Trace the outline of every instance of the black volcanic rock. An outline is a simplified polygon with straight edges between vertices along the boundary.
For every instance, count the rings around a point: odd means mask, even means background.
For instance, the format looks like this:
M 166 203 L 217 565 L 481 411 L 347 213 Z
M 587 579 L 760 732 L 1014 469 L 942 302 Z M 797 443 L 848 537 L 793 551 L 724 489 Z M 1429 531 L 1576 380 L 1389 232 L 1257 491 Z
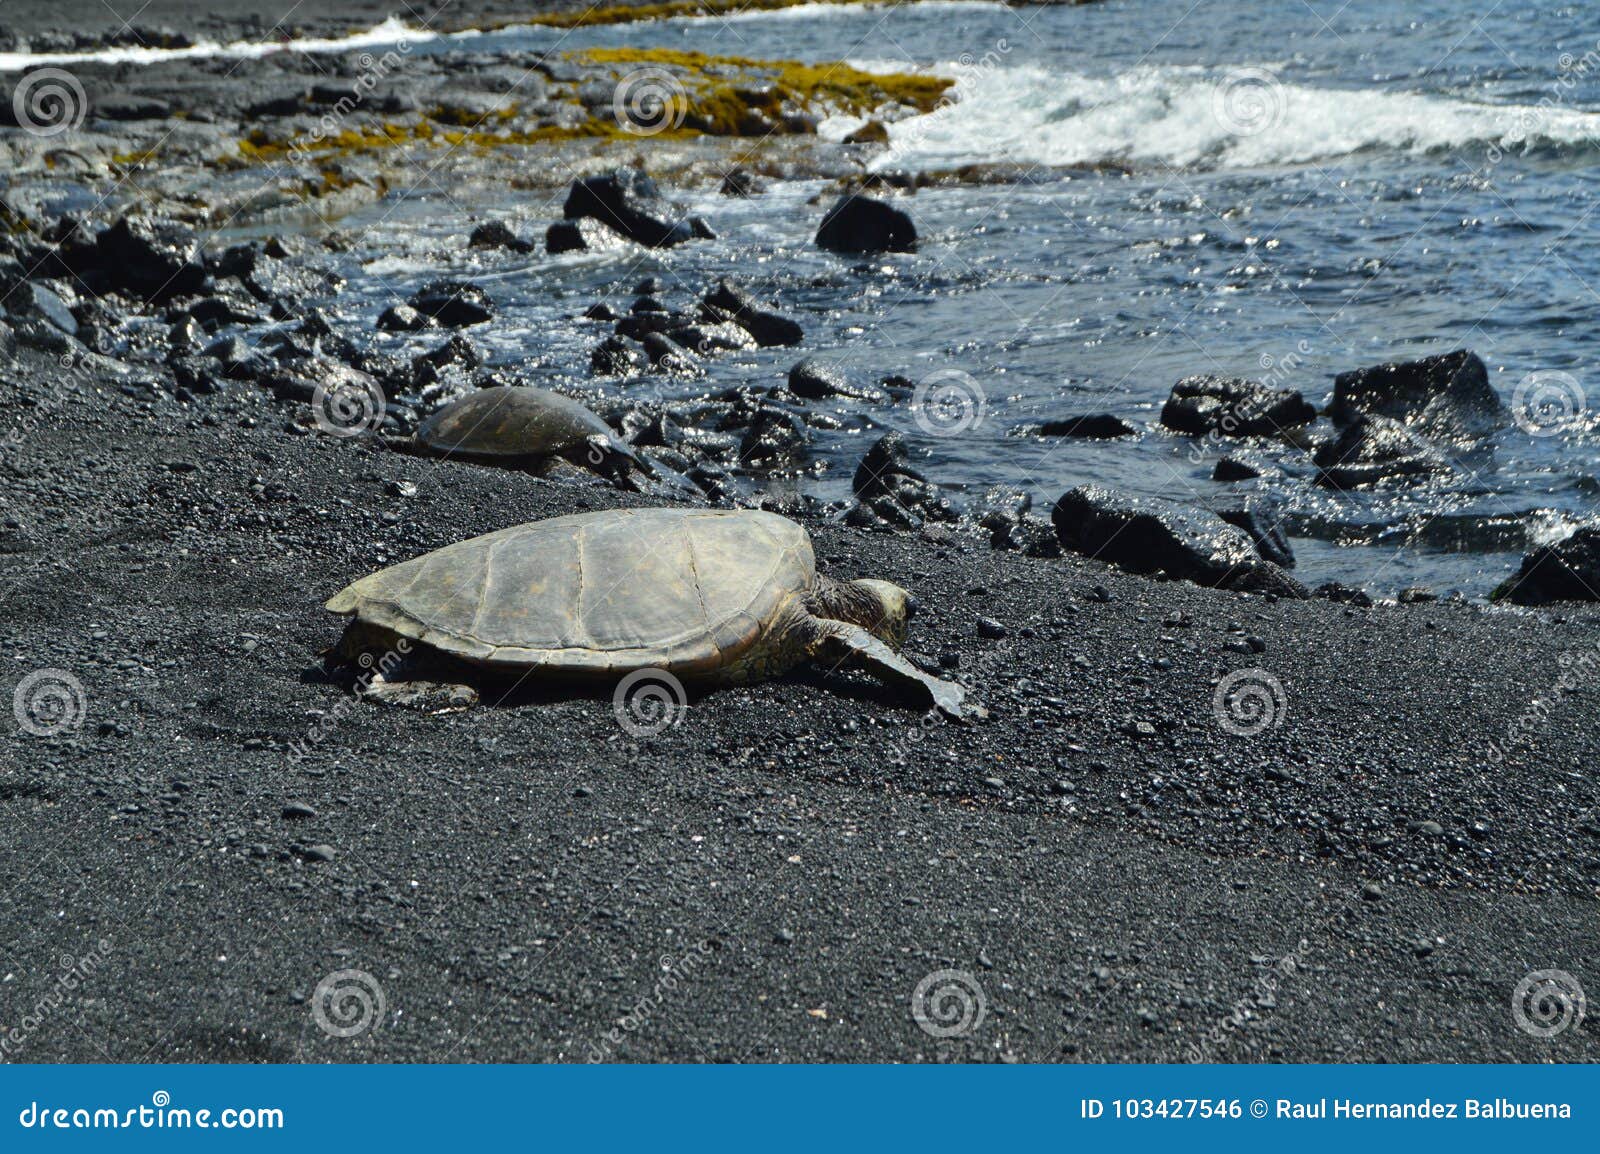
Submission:
M 1321 445 L 1313 456 L 1319 470 L 1317 482 L 1329 488 L 1354 489 L 1397 478 L 1421 478 L 1450 472 L 1450 463 L 1439 451 L 1402 423 L 1382 416 L 1362 416 L 1346 426 L 1335 440 Z
M 96 242 L 100 261 L 113 284 L 138 296 L 161 300 L 198 291 L 205 281 L 206 271 L 201 262 L 199 241 L 193 231 L 178 223 L 139 216 L 125 216 L 99 234 Z
M 1383 416 L 1403 423 L 1440 442 L 1474 440 L 1491 434 L 1506 423 L 1508 412 L 1491 385 L 1483 362 L 1467 349 L 1408 362 L 1387 363 L 1338 375 L 1328 415 L 1343 425 L 1363 415 Z
M 1102 413 L 1070 417 L 1044 422 L 1039 429 L 1041 435 L 1099 439 L 1110 439 L 1137 434 L 1137 429 L 1113 414 Z
M 483 289 L 469 281 L 437 280 L 419 289 L 408 303 L 418 311 L 434 318 L 439 324 L 452 327 L 463 327 L 485 322 L 493 318 L 495 311 L 493 301 Z
M 1262 558 L 1248 533 L 1211 512 L 1152 498 L 1135 497 L 1092 484 L 1070 490 L 1057 501 L 1051 518 L 1064 548 L 1140 573 L 1160 573 L 1206 586 L 1300 598 L 1309 597 L 1307 589 L 1278 566 Z
M 1316 419 L 1316 409 L 1296 391 L 1274 389 L 1260 382 L 1249 379 L 1202 375 L 1185 378 L 1174 385 L 1161 413 L 1161 424 L 1178 432 L 1193 435 L 1244 436 L 1274 436 L 1286 430 L 1310 423 Z
M 787 317 L 768 309 L 744 288 L 725 279 L 720 281 L 703 299 L 701 309 L 704 318 L 715 323 L 731 321 L 748 331 L 762 347 L 795 345 L 803 339 L 803 329 L 798 323 Z
M 1530 606 L 1559 601 L 1600 601 L 1600 525 L 1585 525 L 1563 540 L 1539 548 L 1525 556 L 1518 573 L 1503 583 L 1493 593 L 1492 598 Z
M 640 169 L 619 169 L 615 171 L 575 181 L 562 208 L 566 220 L 594 219 L 637 243 L 651 247 L 670 247 L 698 237 L 709 237 L 710 229 L 703 222 L 686 214 L 662 197 L 653 179 Z
M 839 199 L 825 214 L 815 238 L 818 246 L 826 250 L 842 253 L 908 252 L 916 249 L 917 229 L 908 214 L 885 202 L 857 194 L 850 194 Z

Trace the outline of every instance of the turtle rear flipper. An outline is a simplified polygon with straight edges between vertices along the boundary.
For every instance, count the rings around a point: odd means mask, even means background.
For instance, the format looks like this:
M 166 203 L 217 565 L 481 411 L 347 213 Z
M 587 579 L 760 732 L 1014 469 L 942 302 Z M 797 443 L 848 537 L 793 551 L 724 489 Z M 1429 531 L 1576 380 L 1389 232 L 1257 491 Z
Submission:
M 934 677 L 922 671 L 884 642 L 858 625 L 836 620 L 820 619 L 816 621 L 816 634 L 807 648 L 813 660 L 837 666 L 847 666 L 868 672 L 889 685 L 909 692 L 954 720 L 965 720 L 967 715 L 962 709 L 966 691 L 957 684 Z

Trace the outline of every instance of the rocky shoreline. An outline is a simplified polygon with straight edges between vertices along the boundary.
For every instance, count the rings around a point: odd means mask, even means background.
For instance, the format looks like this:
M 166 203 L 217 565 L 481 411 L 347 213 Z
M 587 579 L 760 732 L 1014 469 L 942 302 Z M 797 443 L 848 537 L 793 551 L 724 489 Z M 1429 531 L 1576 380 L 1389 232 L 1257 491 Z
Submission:
M 599 370 L 681 372 L 744 342 L 796 349 L 787 381 L 663 413 L 585 395 L 622 447 L 660 465 L 659 477 L 623 484 L 553 450 L 545 468 L 505 470 L 417 451 L 421 419 L 483 386 L 529 383 L 481 365 L 470 332 L 493 319 L 493 295 L 467 282 L 428 284 L 385 322 L 437 332 L 431 352 L 403 363 L 307 304 L 338 289 L 319 257 L 344 242 L 334 224 L 238 242 L 221 227 L 339 214 L 382 195 L 407 150 L 365 138 L 288 153 L 323 124 L 310 67 L 287 56 L 225 68 L 85 69 L 100 113 L 71 144 L 7 131 L 0 337 L 0 588 L 9 684 L 58 687 L 5 742 L 2 917 L 17 931 L 0 953 L 0 1036 L 32 1017 L 61 957 L 100 959 L 79 997 L 17 1043 L 25 1060 L 1547 1060 L 1600 1056 L 1592 1024 L 1551 1043 L 1518 1031 L 1505 1005 L 1524 974 L 1590 957 L 1600 854 L 1592 706 L 1600 663 L 1600 609 L 1559 601 L 1537 612 L 1455 600 L 1398 604 L 1296 581 L 1269 510 L 1168 508 L 1083 486 L 1043 515 L 1004 495 L 958 510 L 889 435 L 861 461 L 849 510 L 795 497 L 768 502 L 808 526 L 826 572 L 898 580 L 924 603 L 907 647 L 919 664 L 962 682 L 987 715 L 965 727 L 926 717 L 860 677 L 816 672 L 694 699 L 681 722 L 642 738 L 621 727 L 606 696 L 531 693 L 463 712 L 429 714 L 362 704 L 318 659 L 338 634 L 321 601 L 351 578 L 471 535 L 546 516 L 629 504 L 733 501 L 740 468 L 804 449 L 806 401 L 852 393 L 903 400 L 907 381 L 857 382 L 808 357 L 797 313 L 732 280 L 669 307 L 644 283 L 627 313 L 593 314 Z M 527 141 L 484 147 L 462 179 L 524 180 L 552 206 L 544 237 L 482 222 L 463 245 L 693 243 L 696 227 L 667 206 L 679 180 L 728 181 L 745 132 L 805 115 L 806 78 L 780 70 L 738 108 L 764 122 L 655 144 L 648 189 L 607 135 L 583 136 L 586 66 L 555 58 L 505 134 L 557 131 L 549 175 L 501 160 Z M 1375 367 L 1335 387 L 1345 429 L 1320 465 L 1333 484 L 1425 468 L 1431 445 L 1479 435 L 1477 375 L 1465 351 L 1439 363 Z M 910 242 L 879 189 L 861 190 L 851 144 L 819 147 L 802 118 L 763 161 L 849 177 L 817 212 L 820 243 L 848 252 Z M 1175 387 L 1165 424 L 1190 437 L 1299 428 L 1305 402 L 1256 383 L 1197 377 Z M 453 132 L 451 107 L 477 125 L 525 66 L 503 60 L 462 78 L 418 61 L 403 94 L 373 85 L 364 112 Z M 350 968 L 380 983 L 389 1012 L 379 1029 L 348 1040 L 315 1028 L 310 1002 L 325 977 Z M 907 1006 L 926 976 L 955 969 L 982 991 L 988 1021 L 955 1038 L 919 1030 Z M 1530 600 L 1565 596 L 1597 560 L 1588 536 L 1524 567 Z M 63 209 L 64 189 L 110 184 L 118 199 Z M 1115 435 L 1114 414 L 1069 417 L 1068 435 Z M 905 111 L 926 88 L 874 94 Z M 694 959 L 668 999 L 658 979 Z M 709 96 L 685 113 L 718 124 Z

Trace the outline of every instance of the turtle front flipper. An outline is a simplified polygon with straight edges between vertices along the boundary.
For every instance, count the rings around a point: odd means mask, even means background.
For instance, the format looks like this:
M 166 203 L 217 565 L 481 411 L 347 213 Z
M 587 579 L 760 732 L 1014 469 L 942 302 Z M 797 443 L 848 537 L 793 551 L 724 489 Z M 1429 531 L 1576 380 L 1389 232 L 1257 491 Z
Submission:
M 808 655 L 814 660 L 832 665 L 854 667 L 870 673 L 891 686 L 910 692 L 952 719 L 964 721 L 963 705 L 965 690 L 957 684 L 934 677 L 919 669 L 888 645 L 860 626 L 839 620 L 815 619 L 815 634 L 807 645 Z

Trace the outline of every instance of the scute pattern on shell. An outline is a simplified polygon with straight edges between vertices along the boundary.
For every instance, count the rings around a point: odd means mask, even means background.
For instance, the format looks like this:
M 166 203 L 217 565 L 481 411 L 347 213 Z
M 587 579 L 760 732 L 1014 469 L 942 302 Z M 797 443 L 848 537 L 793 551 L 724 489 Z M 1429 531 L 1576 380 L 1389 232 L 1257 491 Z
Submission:
M 435 452 L 474 458 L 514 458 L 554 456 L 594 435 L 611 435 L 611 430 L 602 419 L 579 403 L 554 392 L 527 386 L 495 386 L 462 397 L 427 418 L 418 429 L 417 440 Z
M 467 540 L 360 579 L 328 601 L 330 611 L 349 613 L 450 654 L 486 664 L 515 667 L 541 667 L 551 672 L 608 672 L 651 666 L 690 673 L 715 671 L 741 658 L 815 581 L 814 557 L 806 530 L 781 516 L 757 511 L 631 509 L 572 515 L 515 527 Z

